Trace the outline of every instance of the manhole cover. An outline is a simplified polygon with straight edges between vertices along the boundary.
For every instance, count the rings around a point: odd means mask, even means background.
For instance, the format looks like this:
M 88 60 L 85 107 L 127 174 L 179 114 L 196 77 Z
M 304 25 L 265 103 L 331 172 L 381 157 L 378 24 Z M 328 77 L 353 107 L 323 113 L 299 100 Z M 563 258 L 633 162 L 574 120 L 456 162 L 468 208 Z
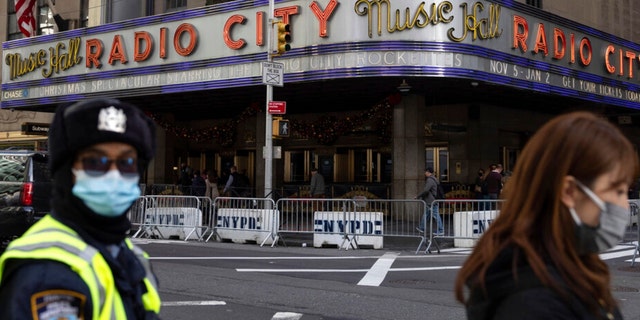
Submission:
M 639 290 L 636 288 L 620 286 L 616 286 L 612 288 L 612 291 L 617 292 L 639 292 L 640 290 Z

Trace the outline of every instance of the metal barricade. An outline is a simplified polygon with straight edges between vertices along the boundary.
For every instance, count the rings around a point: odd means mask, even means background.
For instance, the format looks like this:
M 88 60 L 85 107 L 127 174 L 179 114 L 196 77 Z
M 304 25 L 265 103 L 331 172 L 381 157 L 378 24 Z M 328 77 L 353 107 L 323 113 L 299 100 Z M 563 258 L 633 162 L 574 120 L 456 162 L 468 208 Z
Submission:
M 365 244 L 372 245 L 376 248 L 382 248 L 382 241 L 391 241 L 392 239 L 413 238 L 419 238 L 424 239 L 425 235 L 420 230 L 420 220 L 425 212 L 426 204 L 423 200 L 407 200 L 353 198 L 356 204 L 355 218 L 357 229 L 348 229 L 348 236 L 353 237 L 357 244 Z
M 357 240 L 354 235 L 356 228 L 357 230 L 356 201 L 348 199 L 302 198 L 282 198 L 277 201 L 276 205 L 280 214 L 280 224 L 275 228 L 274 240 L 272 246 L 276 245 L 279 240 L 285 243 L 284 234 L 296 234 L 305 236 L 313 235 L 314 246 L 321 246 L 320 243 L 325 244 L 333 244 L 337 245 L 339 249 L 346 248 L 357 248 Z
M 276 232 L 274 228 L 277 228 L 279 215 L 274 200 L 267 198 L 217 197 L 214 202 L 215 219 L 212 223 L 213 229 L 206 241 L 209 241 L 211 237 L 216 237 L 221 240 L 228 240 L 244 243 L 248 241 L 254 241 L 262 245 L 269 240 L 274 240 Z
M 431 252 L 431 245 L 435 246 L 439 254 L 440 252 L 440 247 L 438 243 L 438 239 L 448 239 L 453 240 L 454 247 L 465 247 L 472 248 L 480 237 L 489 226 L 494 219 L 498 216 L 503 200 L 476 199 L 448 199 L 444 200 L 436 200 L 428 207 L 431 213 L 431 217 L 428 222 L 429 229 L 425 231 L 425 235 L 416 250 L 416 254 L 420 251 L 423 245 L 426 246 L 424 252 Z M 438 235 L 437 217 L 439 216 L 442 222 L 444 232 Z
M 626 229 L 625 234 L 620 244 L 622 245 L 631 246 L 635 249 L 631 261 L 631 266 L 634 266 L 636 258 L 640 255 L 640 226 L 638 222 L 640 210 L 637 200 L 629 200 L 630 209 L 629 212 L 629 222 Z
M 214 228 L 215 224 L 215 209 L 214 200 L 209 197 L 197 197 L 200 201 L 200 206 L 199 208 L 202 213 L 202 229 L 203 231 L 199 239 L 204 240 L 206 236 L 206 241 L 215 236 Z
M 254 241 L 262 246 L 270 240 L 273 248 L 280 240 L 286 245 L 284 235 L 313 236 L 314 247 L 324 244 L 335 244 L 340 249 L 357 249 L 359 245 L 368 244 L 382 247 L 382 238 L 407 237 L 421 238 L 416 254 L 425 246 L 424 252 L 430 252 L 433 245 L 440 254 L 439 241 L 452 241 L 453 247 L 471 248 L 499 214 L 503 200 L 463 199 L 452 199 L 436 200 L 429 206 L 422 200 L 367 199 L 282 198 L 275 202 L 269 198 L 218 197 L 214 200 L 206 197 L 164 195 L 166 196 L 141 196 L 133 205 L 127 214 L 133 226 L 138 228 L 133 237 L 154 236 L 164 237 L 164 231 L 170 228 L 182 229 L 186 241 L 196 231 L 199 240 L 215 238 L 236 241 Z M 640 228 L 638 224 L 640 209 L 637 200 L 630 200 L 629 225 L 620 244 L 635 247 L 631 267 L 640 253 Z M 441 219 L 444 232 L 439 235 L 437 215 Z M 425 230 L 419 231 L 420 221 L 426 217 Z M 428 210 L 430 215 L 423 214 Z
M 136 200 L 127 213 L 127 216 L 132 226 L 131 233 L 135 230 L 134 234 L 140 229 L 144 222 L 144 212 L 146 205 L 146 197 L 142 196 Z
M 186 242 L 195 232 L 199 241 L 209 227 L 203 224 L 203 214 L 201 208 L 201 201 L 198 197 L 190 196 L 164 196 L 152 195 L 145 197 L 142 222 L 137 232 L 132 236 L 133 238 L 145 236 L 150 237 L 157 236 L 164 239 L 166 235 L 171 236 L 183 237 Z
M 423 245 L 426 245 L 425 252 L 430 252 L 432 245 L 436 247 L 438 254 L 440 251 L 440 247 L 438 243 L 438 239 L 449 239 L 453 240 L 453 246 L 459 248 L 472 248 L 480 237 L 499 214 L 501 205 L 505 200 L 487 200 L 447 199 L 434 201 L 430 207 L 432 213 L 437 210 L 442 222 L 444 230 L 444 234 L 437 234 L 438 228 L 436 215 L 432 214 L 428 222 L 430 226 L 417 249 L 416 254 L 420 251 Z M 618 245 L 631 246 L 635 249 L 631 264 L 633 266 L 637 257 L 640 256 L 640 228 L 638 225 L 638 216 L 640 209 L 636 201 L 630 199 L 629 223 L 622 239 Z

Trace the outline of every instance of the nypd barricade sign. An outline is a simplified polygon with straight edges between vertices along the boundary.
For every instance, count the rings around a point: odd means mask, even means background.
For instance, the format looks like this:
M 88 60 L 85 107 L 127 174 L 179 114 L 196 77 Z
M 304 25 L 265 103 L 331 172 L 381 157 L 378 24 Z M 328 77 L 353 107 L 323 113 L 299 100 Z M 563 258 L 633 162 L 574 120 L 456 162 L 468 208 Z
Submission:
M 480 210 L 476 211 L 462 211 L 454 212 L 454 235 L 457 239 L 454 239 L 454 247 L 467 247 L 469 248 L 475 246 L 478 238 L 485 232 L 492 222 L 498 216 L 499 212 L 498 210 Z
M 199 208 L 185 207 L 155 207 L 145 209 L 144 218 L 144 226 L 152 226 L 155 231 L 159 232 L 162 238 L 177 237 L 180 239 L 187 240 L 193 236 L 198 239 L 196 231 L 202 224 L 202 212 Z
M 237 243 L 245 243 L 248 241 L 254 241 L 257 243 L 266 243 L 270 244 L 274 240 L 270 237 L 274 230 L 275 226 L 279 226 L 279 211 L 274 209 L 238 208 L 219 208 L 217 212 L 217 216 L 216 233 L 220 239 L 227 239 Z
M 314 228 L 313 243 L 314 247 L 321 247 L 324 245 L 337 245 L 342 248 L 345 243 L 351 244 L 353 241 L 358 245 L 371 245 L 375 249 L 379 249 L 383 248 L 383 216 L 382 212 L 353 212 L 331 211 L 314 211 Z

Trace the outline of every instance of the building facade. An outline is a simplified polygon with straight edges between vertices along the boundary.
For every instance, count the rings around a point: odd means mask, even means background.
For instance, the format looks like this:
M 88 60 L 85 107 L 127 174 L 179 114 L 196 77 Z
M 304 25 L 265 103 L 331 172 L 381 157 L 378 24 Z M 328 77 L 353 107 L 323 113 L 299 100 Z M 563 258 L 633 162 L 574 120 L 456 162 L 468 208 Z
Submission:
M 478 169 L 501 162 L 507 171 L 514 168 L 519 153 L 533 131 L 553 115 L 573 110 L 591 110 L 619 124 L 635 144 L 639 144 L 637 111 L 640 107 L 640 38 L 631 18 L 640 8 L 631 1 L 593 1 L 593 7 L 572 0 L 573 5 L 532 1 L 442 1 L 422 3 L 406 0 L 373 1 L 369 0 L 276 1 L 274 17 L 290 25 L 291 50 L 281 55 L 268 56 L 270 24 L 268 1 L 141 1 L 139 7 L 123 7 L 120 1 L 82 1 L 49 6 L 40 0 L 42 36 L 3 42 L 2 93 L 0 131 L 6 132 L 5 146 L 17 139 L 34 140 L 38 148 L 46 148 L 46 137 L 27 134 L 28 125 L 45 128 L 56 105 L 88 97 L 110 95 L 139 105 L 158 123 L 160 151 L 146 176 L 148 184 L 175 184 L 179 163 L 186 162 L 196 170 L 210 169 L 223 174 L 232 164 L 247 172 L 257 196 L 265 195 L 265 171 L 273 171 L 273 188 L 287 197 L 308 182 L 310 169 L 317 166 L 331 187 L 331 196 L 342 196 L 354 188 L 366 188 L 374 197 L 411 198 L 421 190 L 425 166 L 435 167 L 438 177 L 452 189 L 472 183 Z M 265 83 L 273 86 L 273 101 L 286 102 L 285 114 L 269 114 Z M 272 124 L 276 127 L 272 167 L 263 159 Z M 8 17 L 4 32 L 8 39 L 17 38 L 9 7 L 0 15 Z M 62 26 L 49 18 L 57 13 L 68 23 Z M 266 62 L 282 67 L 273 70 Z

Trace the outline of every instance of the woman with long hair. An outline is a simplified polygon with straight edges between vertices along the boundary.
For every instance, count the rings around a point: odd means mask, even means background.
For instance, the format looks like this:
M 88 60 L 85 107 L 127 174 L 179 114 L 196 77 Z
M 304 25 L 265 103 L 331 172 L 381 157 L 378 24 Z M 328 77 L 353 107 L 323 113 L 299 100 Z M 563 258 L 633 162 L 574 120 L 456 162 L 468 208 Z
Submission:
M 624 234 L 629 213 L 628 190 L 638 173 L 638 157 L 632 145 L 619 129 L 606 120 L 588 112 L 574 112 L 556 117 L 540 128 L 524 148 L 511 178 L 502 195 L 505 200 L 500 209 L 500 213 L 477 243 L 472 253 L 458 274 L 455 286 L 456 298 L 466 306 L 468 319 L 622 319 L 621 314 L 611 292 L 609 269 L 597 254 L 616 245 Z

